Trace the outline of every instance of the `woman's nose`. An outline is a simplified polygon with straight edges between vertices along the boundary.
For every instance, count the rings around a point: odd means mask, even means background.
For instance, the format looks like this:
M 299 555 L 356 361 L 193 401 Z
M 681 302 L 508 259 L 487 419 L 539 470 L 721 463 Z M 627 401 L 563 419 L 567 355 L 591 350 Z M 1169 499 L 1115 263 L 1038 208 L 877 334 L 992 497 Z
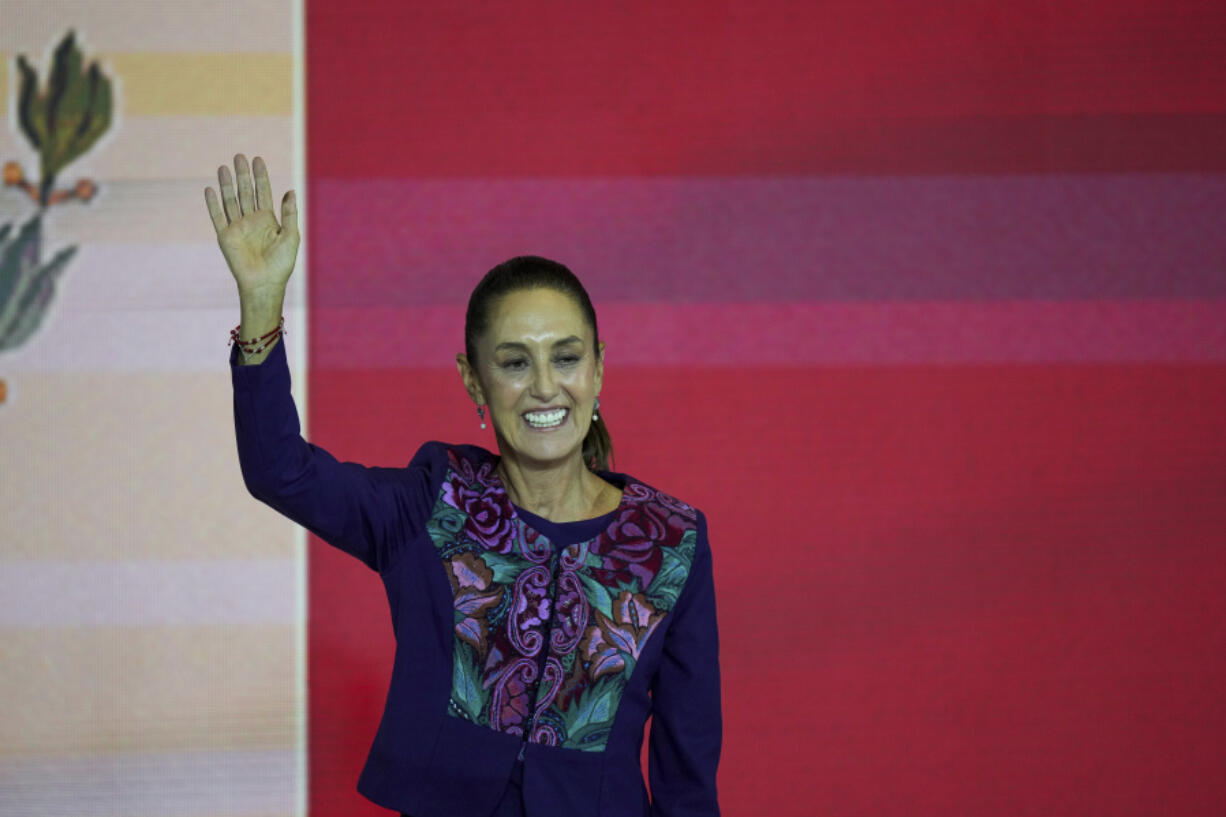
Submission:
M 532 382 L 533 392 L 533 396 L 539 399 L 546 400 L 556 395 L 556 382 L 550 366 L 538 366 L 535 370 L 535 375 Z

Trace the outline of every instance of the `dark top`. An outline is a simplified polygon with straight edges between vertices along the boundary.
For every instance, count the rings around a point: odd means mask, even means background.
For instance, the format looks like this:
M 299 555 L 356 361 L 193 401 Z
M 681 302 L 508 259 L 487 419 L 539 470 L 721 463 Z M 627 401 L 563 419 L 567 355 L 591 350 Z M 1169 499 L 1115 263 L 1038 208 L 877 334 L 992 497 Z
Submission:
M 260 366 L 233 366 L 236 433 L 244 481 L 253 495 L 379 572 L 388 597 L 397 645 L 385 710 L 357 788 L 379 805 L 420 817 L 492 814 L 513 785 L 521 786 L 523 812 L 534 817 L 694 817 L 719 815 L 715 780 L 721 741 L 718 647 L 711 555 L 703 513 L 625 474 L 600 474 L 624 491 L 620 507 L 601 518 L 557 525 L 513 506 L 495 470 L 497 456 L 478 447 L 426 443 L 405 468 L 371 468 L 339 461 L 301 438 L 282 343 Z M 647 716 L 653 717 L 649 752 L 650 804 L 638 762 Z

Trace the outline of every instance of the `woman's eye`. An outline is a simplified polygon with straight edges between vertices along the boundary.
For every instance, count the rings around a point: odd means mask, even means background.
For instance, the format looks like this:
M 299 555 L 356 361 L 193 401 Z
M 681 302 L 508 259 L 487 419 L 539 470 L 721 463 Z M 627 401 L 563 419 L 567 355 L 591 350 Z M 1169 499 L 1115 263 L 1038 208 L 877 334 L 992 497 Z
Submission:
M 502 364 L 504 368 L 515 371 L 521 370 L 527 367 L 528 364 L 526 360 L 522 359 L 513 359 L 506 361 Z
M 572 366 L 578 363 L 580 359 L 580 357 L 576 355 L 566 355 L 555 358 L 555 363 L 565 366 Z

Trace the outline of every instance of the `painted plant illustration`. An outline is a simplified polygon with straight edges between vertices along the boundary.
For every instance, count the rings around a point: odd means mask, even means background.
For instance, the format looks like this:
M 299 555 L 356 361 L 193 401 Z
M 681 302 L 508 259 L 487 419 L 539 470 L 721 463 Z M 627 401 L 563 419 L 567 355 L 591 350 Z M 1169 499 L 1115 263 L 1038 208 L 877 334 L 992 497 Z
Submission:
M 94 181 L 80 178 L 72 187 L 57 188 L 56 183 L 65 168 L 92 148 L 111 125 L 113 110 L 112 83 L 95 61 L 87 64 L 71 30 L 54 50 L 47 80 L 41 84 L 37 70 L 20 54 L 16 59 L 18 86 L 16 111 L 19 129 L 39 157 L 38 175 L 31 179 L 17 161 L 7 161 L 3 167 L 3 184 L 28 196 L 35 210 L 29 219 L 17 229 L 13 224 L 0 224 L 0 353 L 21 346 L 38 330 L 53 299 L 57 281 L 76 252 L 76 246 L 65 247 L 46 260 L 43 256 L 43 217 L 48 208 L 72 201 L 89 202 L 98 190 Z M 0 404 L 6 399 L 6 385 L 0 379 Z

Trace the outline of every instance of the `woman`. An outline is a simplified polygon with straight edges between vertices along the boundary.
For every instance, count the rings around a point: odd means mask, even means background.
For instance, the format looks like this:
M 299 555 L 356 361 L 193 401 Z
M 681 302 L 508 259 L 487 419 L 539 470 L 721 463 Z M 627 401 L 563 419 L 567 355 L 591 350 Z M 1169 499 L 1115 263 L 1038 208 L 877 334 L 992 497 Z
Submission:
M 236 430 L 244 480 L 253 495 L 380 572 L 391 605 L 397 648 L 385 712 L 357 787 L 374 802 L 415 817 L 718 815 L 715 779 L 721 736 L 716 622 L 710 551 L 701 512 L 630 477 L 605 471 L 611 444 L 598 410 L 604 351 L 590 300 L 578 280 L 561 264 L 534 257 L 515 258 L 491 270 L 471 294 L 458 370 L 482 424 L 492 422 L 500 454 L 475 447 L 425 443 L 406 468 L 370 468 L 339 462 L 301 439 L 280 335 L 282 303 L 299 244 L 294 193 L 282 199 L 280 224 L 272 212 L 271 186 L 264 162 L 241 157 L 219 171 L 220 194 L 206 189 L 206 201 L 222 250 L 239 288 L 242 322 L 232 335 Z M 648 715 L 653 716 L 649 749 L 650 804 L 640 769 L 641 744 Z

